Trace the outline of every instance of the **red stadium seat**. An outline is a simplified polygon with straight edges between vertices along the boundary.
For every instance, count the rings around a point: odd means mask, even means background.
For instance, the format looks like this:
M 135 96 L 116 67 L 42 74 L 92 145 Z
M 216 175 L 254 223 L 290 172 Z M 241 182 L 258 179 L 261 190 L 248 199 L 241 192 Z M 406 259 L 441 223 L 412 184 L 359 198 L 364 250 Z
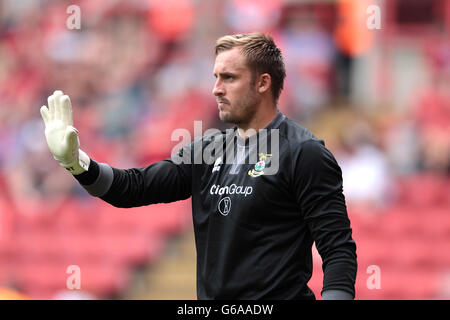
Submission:
M 60 235 L 60 240 L 64 248 L 64 257 L 66 262 L 67 260 L 71 264 L 77 264 L 82 261 L 88 260 L 93 262 L 98 261 L 104 261 L 107 257 L 107 245 L 100 236 L 100 234 L 96 231 L 94 232 L 78 230 L 65 233 Z
M 449 194 L 448 181 L 442 177 L 434 174 L 425 173 L 398 179 L 397 183 L 399 187 L 399 199 L 400 201 L 413 207 L 427 207 L 435 205 L 442 205 L 448 201 Z
M 127 209 L 117 208 L 113 207 L 108 204 L 103 204 L 99 212 L 99 229 L 103 232 L 114 232 L 120 230 L 131 232 L 136 232 L 139 228 L 139 218 L 135 213 L 134 209 Z
M 47 262 L 40 260 L 35 261 L 29 260 L 20 264 L 16 265 L 15 273 L 16 280 L 20 288 L 27 294 L 30 292 L 37 290 L 53 291 L 57 291 L 66 289 L 66 282 L 68 275 L 66 272 L 68 266 L 61 264 Z
M 450 212 L 448 208 L 444 207 L 436 207 L 431 207 L 426 210 L 423 215 L 422 223 L 428 237 L 436 240 L 445 239 L 450 239 Z
M 147 264 L 153 261 L 161 252 L 163 247 L 163 243 L 165 239 L 158 235 L 154 234 L 139 232 L 130 233 L 128 232 L 103 233 L 100 238 L 103 243 L 105 254 L 111 261 L 129 266 L 135 266 Z
M 70 280 L 75 275 L 74 270 L 69 269 L 70 265 L 63 263 L 47 263 L 40 261 L 31 261 L 28 263 L 24 263 L 17 266 L 17 271 L 16 275 L 19 285 L 27 295 L 35 296 L 45 293 L 46 299 L 59 292 L 78 289 L 69 286 L 73 284 Z M 77 265 L 79 272 L 80 289 L 91 293 L 99 297 L 106 297 L 117 294 L 127 285 L 128 277 L 127 269 L 120 266 L 105 261 L 104 263 L 92 263 L 84 262 Z
M 122 291 L 128 283 L 129 279 L 129 273 L 128 269 L 116 264 L 109 263 L 95 264 L 84 263 L 79 266 L 81 271 L 81 289 L 91 293 L 99 297 L 106 297 L 115 295 Z
M 55 229 L 63 233 L 67 232 L 71 232 L 80 229 L 84 230 L 88 230 L 96 229 L 98 225 L 99 215 L 100 217 L 99 210 L 100 205 L 97 200 L 92 200 L 83 202 L 78 199 L 70 199 L 66 204 L 63 210 L 60 211 L 54 222 L 55 224 Z
M 409 299 L 413 300 L 426 299 L 435 299 L 439 293 L 441 274 L 438 272 L 423 271 L 419 269 L 385 268 L 380 268 L 379 281 L 380 289 L 367 287 L 367 281 L 372 274 L 365 273 L 366 270 L 360 269 L 357 276 L 356 287 L 356 298 L 359 299 L 389 300 L 394 299 L 398 300 Z
M 400 239 L 392 243 L 392 247 L 391 252 L 392 256 L 395 257 L 395 264 L 400 268 L 408 269 L 409 268 L 420 268 L 423 270 L 433 270 L 440 265 L 440 261 L 435 261 L 432 251 L 433 244 L 430 242 L 420 238 L 415 239 L 411 238 L 406 238 L 404 239 Z
M 391 247 L 391 243 L 388 239 L 384 239 L 381 237 L 375 238 L 357 237 L 353 237 L 356 243 L 357 249 L 357 255 L 358 263 L 366 266 L 371 265 L 387 266 L 392 264 L 395 258 L 392 255 Z
M 28 230 L 26 234 L 25 232 L 16 233 L 14 240 L 17 245 L 17 255 L 23 260 L 61 260 L 64 254 L 64 248 L 63 244 L 55 233 L 44 229 L 45 230 Z

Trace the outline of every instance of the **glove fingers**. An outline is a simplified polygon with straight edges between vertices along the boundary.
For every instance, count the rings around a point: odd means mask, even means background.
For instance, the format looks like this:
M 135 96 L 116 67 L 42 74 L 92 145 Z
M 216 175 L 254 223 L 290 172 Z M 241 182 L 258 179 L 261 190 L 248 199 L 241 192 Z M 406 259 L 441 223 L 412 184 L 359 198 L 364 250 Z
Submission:
M 54 96 L 52 95 L 50 96 L 49 96 L 47 100 L 48 100 L 48 108 L 49 112 L 50 120 L 54 120 L 55 109 L 55 105 Z
M 64 123 L 69 126 L 73 126 L 72 106 L 71 105 L 70 98 L 66 95 L 64 95 L 60 98 L 61 102 L 61 114 L 63 123 Z
M 58 90 L 56 90 L 53 95 L 54 99 L 54 120 L 62 120 L 62 109 L 61 104 L 62 106 L 61 100 L 61 96 L 63 95 L 62 91 Z
M 40 112 L 44 122 L 44 123 L 46 127 L 51 120 L 50 114 L 48 108 L 46 106 L 42 106 L 40 109 Z

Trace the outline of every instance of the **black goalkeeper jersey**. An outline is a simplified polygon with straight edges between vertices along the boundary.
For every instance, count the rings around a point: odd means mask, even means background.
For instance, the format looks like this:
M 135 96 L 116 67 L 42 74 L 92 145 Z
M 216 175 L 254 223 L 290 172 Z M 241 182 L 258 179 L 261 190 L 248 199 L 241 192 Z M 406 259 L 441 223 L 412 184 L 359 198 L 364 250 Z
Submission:
M 238 136 L 236 128 L 200 138 L 182 148 L 175 156 L 143 168 L 125 169 L 116 169 L 104 164 L 99 164 L 92 160 L 88 171 L 76 177 L 89 193 L 117 207 L 129 207 L 177 201 L 192 197 L 192 209 L 197 255 L 197 295 L 199 299 L 315 299 L 314 293 L 306 286 L 312 274 L 312 246 L 314 241 L 323 262 L 324 277 L 323 290 L 343 290 L 354 296 L 354 286 L 357 268 L 355 243 L 347 214 L 342 185 L 342 173 L 334 157 L 325 147 L 323 141 L 318 139 L 308 130 L 279 113 L 268 127 L 245 141 Z

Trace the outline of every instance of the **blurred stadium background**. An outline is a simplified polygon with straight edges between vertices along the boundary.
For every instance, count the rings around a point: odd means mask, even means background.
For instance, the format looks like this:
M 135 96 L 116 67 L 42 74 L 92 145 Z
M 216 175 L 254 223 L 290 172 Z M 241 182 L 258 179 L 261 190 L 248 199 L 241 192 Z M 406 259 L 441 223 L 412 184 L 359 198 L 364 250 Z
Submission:
M 212 88 L 213 47 L 216 38 L 225 34 L 258 31 L 270 32 L 283 51 L 288 75 L 280 103 L 281 110 L 325 140 L 328 147 L 336 156 L 343 170 L 344 188 L 358 253 L 357 299 L 450 299 L 450 0 L 376 0 L 315 1 L 187 0 L 99 1 L 0 0 L 0 297 L 34 299 L 195 299 L 195 254 L 189 201 L 132 209 L 117 209 L 89 196 L 52 158 L 47 148 L 39 109 L 54 90 L 59 89 L 70 95 L 74 108 L 74 122 L 80 133 L 81 147 L 94 159 L 122 168 L 141 166 L 167 158 L 176 142 L 169 140 L 175 128 L 193 129 L 193 120 L 203 120 L 203 128 L 227 128 L 219 122 Z M 81 11 L 81 30 L 69 30 L 66 26 L 67 6 L 77 4 Z M 322 277 L 320 256 L 314 250 L 314 274 L 309 284 L 320 300 Z M 381 7 L 381 30 L 369 30 L 366 25 L 368 5 Z M 67 290 L 68 266 L 80 267 L 81 290 Z

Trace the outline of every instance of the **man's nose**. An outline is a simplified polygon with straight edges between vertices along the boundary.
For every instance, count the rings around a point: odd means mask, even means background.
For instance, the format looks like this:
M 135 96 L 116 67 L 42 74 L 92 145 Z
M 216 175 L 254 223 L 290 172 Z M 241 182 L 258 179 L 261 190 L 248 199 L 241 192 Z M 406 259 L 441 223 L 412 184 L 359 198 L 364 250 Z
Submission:
M 213 88 L 213 90 L 212 92 L 214 96 L 223 96 L 225 92 L 219 80 L 217 80 Z

